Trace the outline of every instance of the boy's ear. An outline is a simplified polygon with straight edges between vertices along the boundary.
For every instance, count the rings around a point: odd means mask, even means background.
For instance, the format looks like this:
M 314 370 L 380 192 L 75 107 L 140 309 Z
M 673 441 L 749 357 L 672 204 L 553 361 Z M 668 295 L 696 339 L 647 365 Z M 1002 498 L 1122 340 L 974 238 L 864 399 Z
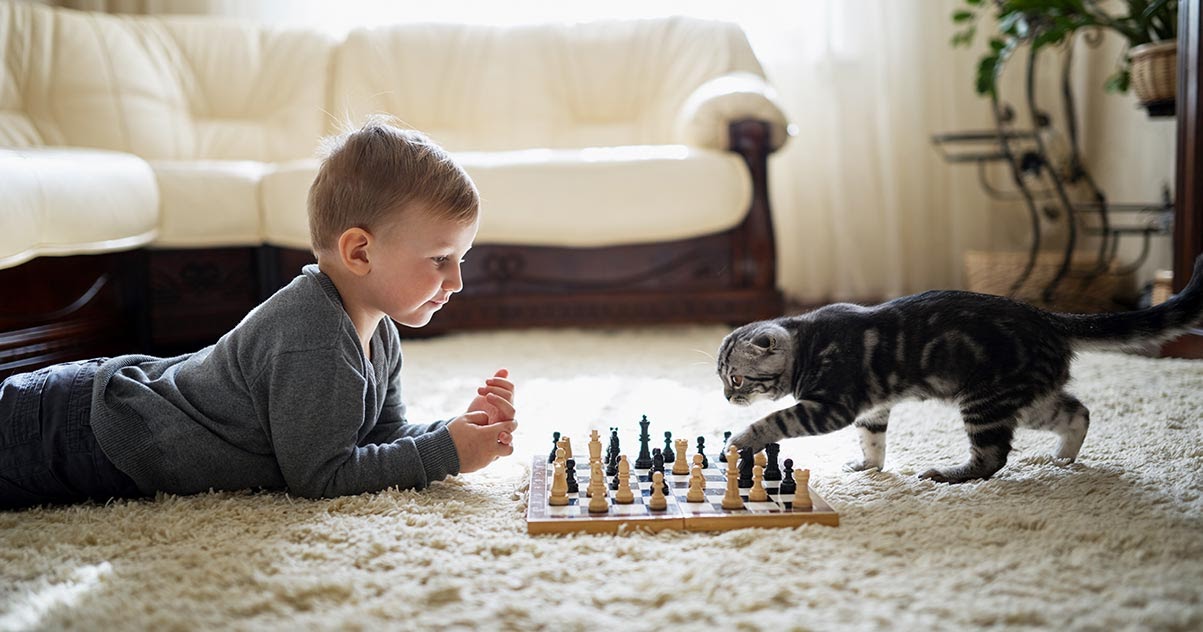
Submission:
M 364 229 L 357 227 L 353 227 L 346 230 L 340 235 L 337 244 L 339 258 L 344 267 L 357 276 L 364 276 L 371 270 L 370 250 L 373 240 L 372 235 Z

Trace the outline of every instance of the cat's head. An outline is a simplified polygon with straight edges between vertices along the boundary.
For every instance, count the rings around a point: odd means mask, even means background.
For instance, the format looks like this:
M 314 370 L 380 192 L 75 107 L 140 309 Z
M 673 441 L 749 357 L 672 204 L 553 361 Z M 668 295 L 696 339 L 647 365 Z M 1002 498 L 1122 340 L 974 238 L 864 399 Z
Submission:
M 794 341 L 788 330 L 771 321 L 762 321 L 742 326 L 724 338 L 718 352 L 717 369 L 724 386 L 724 394 L 728 401 L 737 405 L 747 405 L 758 399 L 778 399 L 790 393 L 790 384 L 794 355 Z

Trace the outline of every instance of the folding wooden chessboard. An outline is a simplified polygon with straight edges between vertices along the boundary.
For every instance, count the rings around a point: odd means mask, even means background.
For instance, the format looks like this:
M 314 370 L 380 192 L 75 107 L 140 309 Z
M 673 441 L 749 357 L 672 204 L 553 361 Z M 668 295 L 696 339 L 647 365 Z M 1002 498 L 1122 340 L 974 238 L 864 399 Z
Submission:
M 599 533 L 615 533 L 624 526 L 656 531 L 666 529 L 700 531 L 719 531 L 751 527 L 790 527 L 810 523 L 839 526 L 838 514 L 812 489 L 807 489 L 813 506 L 808 509 L 794 508 L 795 495 L 779 494 L 779 481 L 764 481 L 768 502 L 749 502 L 746 488 L 740 490 L 744 509 L 723 510 L 721 502 L 726 490 L 726 464 L 711 458 L 704 472 L 706 502 L 686 502 L 689 475 L 673 475 L 668 464 L 664 479 L 670 488 L 665 511 L 652 511 L 647 504 L 652 485 L 647 469 L 631 469 L 631 486 L 635 499 L 633 504 L 616 504 L 611 490 L 608 512 L 590 513 L 587 492 L 590 474 L 588 466 L 575 468 L 580 492 L 570 495 L 568 506 L 551 506 L 549 502 L 553 473 L 547 455 L 532 457 L 527 516 L 528 534 L 580 532 Z

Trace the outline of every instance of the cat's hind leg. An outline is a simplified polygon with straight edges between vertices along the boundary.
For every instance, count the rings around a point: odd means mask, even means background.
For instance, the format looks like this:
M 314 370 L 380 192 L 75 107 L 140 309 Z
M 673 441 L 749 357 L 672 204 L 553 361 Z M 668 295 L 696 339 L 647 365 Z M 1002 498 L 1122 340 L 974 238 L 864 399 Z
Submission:
M 1011 391 L 998 392 L 985 391 L 964 398 L 961 403 L 961 413 L 970 444 L 970 458 L 967 463 L 953 467 L 931 469 L 921 474 L 920 478 L 949 483 L 960 483 L 976 479 L 988 479 L 1005 465 L 1010 451 L 1015 427 L 1021 414 L 1033 399 L 1030 393 Z
M 1020 421 L 1020 427 L 1051 431 L 1060 437 L 1058 448 L 1053 454 L 1054 458 L 1065 464 L 1072 463 L 1077 457 L 1086 435 L 1090 421 L 1089 411 L 1077 398 L 1065 391 L 1059 391 L 1027 411 Z
M 844 465 L 845 471 L 862 471 L 872 469 L 883 469 L 886 447 L 886 433 L 890 411 L 890 407 L 881 407 L 857 418 L 854 424 L 858 431 L 863 457 L 861 461 L 852 461 Z

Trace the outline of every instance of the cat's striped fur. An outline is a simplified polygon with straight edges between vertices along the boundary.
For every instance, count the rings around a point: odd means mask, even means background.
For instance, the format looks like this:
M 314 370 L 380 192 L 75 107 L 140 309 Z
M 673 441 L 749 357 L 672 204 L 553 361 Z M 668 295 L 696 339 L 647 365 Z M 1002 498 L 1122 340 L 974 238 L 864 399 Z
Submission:
M 1089 425 L 1089 410 L 1065 389 L 1074 352 L 1083 348 L 1141 347 L 1171 339 L 1198 323 L 1203 315 L 1203 255 L 1195 261 L 1192 280 L 1183 291 L 1169 301 L 1144 310 L 1115 314 L 1056 314 L 1008 298 L 957 291 L 933 291 L 901 298 L 871 308 L 847 304 L 830 305 L 802 315 L 752 323 L 736 329 L 722 341 L 717 367 L 729 402 L 745 405 L 755 398 L 793 396 L 798 403 L 760 419 L 729 440 L 731 445 L 758 450 L 784 438 L 828 433 L 854 424 L 859 430 L 864 460 L 849 464 L 849 469 L 882 468 L 885 455 L 885 433 L 891 407 L 901 400 L 939 398 L 959 406 L 972 448 L 967 464 L 928 470 L 921 477 L 952 483 L 990 477 L 1005 465 L 1016 426 L 1049 430 L 1061 436 L 1055 456 L 1066 463 L 1076 459 Z

